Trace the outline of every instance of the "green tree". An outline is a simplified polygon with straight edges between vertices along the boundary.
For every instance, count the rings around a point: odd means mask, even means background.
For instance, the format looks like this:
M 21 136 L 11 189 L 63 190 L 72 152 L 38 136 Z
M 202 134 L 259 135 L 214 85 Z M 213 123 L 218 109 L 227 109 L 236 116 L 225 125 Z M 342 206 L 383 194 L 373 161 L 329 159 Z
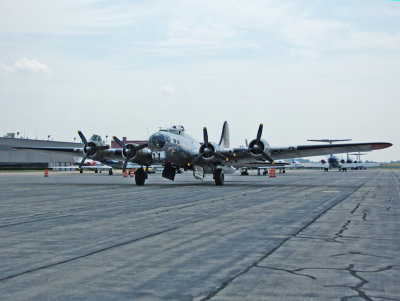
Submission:
M 3 136 L 5 138 L 15 138 L 15 133 L 8 133 Z
M 93 134 L 91 138 L 88 140 L 92 141 L 96 141 L 101 142 L 102 140 L 101 136 L 96 134 Z

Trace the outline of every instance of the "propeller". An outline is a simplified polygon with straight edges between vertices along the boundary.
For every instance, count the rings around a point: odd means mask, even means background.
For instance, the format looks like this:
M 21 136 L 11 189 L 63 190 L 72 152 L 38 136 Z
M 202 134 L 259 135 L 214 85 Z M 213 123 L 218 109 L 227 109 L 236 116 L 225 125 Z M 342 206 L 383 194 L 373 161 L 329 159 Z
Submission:
M 94 143 L 92 142 L 88 142 L 84 135 L 83 134 L 80 130 L 78 130 L 78 134 L 84 144 L 83 152 L 84 150 L 85 155 L 79 165 L 79 169 L 81 169 L 84 164 L 85 160 L 89 157 L 93 156 L 97 151 L 102 150 L 109 149 L 109 145 L 102 145 L 98 146 Z
M 117 144 L 123 148 L 123 153 L 125 157 L 125 159 L 123 163 L 123 167 L 122 171 L 125 172 L 128 161 L 135 157 L 136 154 L 138 150 L 140 150 L 148 146 L 148 143 L 143 144 L 138 146 L 135 146 L 130 144 L 126 145 L 119 139 L 115 136 L 113 136 L 113 138 L 117 143 Z
M 262 122 L 259 126 L 257 134 L 256 139 L 250 142 L 247 152 L 251 153 L 255 155 L 261 155 L 264 159 L 269 161 L 270 163 L 274 163 L 274 161 L 264 150 L 264 145 L 261 141 L 261 138 L 263 129 L 263 125 Z
M 211 145 L 208 140 L 208 134 L 207 129 L 205 126 L 203 129 L 203 139 L 204 143 L 203 144 L 200 148 L 199 153 L 196 157 L 193 158 L 189 164 L 190 165 L 192 165 L 202 158 L 209 159 L 211 159 L 213 156 L 218 158 L 224 161 L 227 159 L 225 156 L 215 151 L 215 148 L 212 143 Z

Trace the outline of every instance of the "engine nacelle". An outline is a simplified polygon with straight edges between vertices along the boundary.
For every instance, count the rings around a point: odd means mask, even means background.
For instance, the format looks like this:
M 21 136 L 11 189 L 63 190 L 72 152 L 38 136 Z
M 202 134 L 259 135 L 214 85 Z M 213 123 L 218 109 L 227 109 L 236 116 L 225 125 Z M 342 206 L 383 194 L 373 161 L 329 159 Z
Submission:
M 326 164 L 326 162 L 323 158 L 321 161 L 322 164 Z
M 205 144 L 201 145 L 201 146 L 198 152 L 203 154 L 201 159 L 202 159 L 203 162 L 208 162 L 206 163 L 213 162 L 214 162 L 216 158 L 215 153 L 219 151 L 221 151 L 221 147 L 217 144 L 212 142 L 209 142 L 207 148 Z
M 250 150 L 249 155 L 256 159 L 264 159 L 264 158 L 261 153 L 264 152 L 270 156 L 271 154 L 270 147 L 267 141 L 263 139 L 260 139 L 259 144 L 258 146 L 257 141 L 257 139 L 255 139 L 251 141 L 248 147 Z
M 96 147 L 103 146 L 104 146 L 104 144 L 98 141 L 90 141 L 87 146 L 84 146 L 83 151 L 84 155 L 93 160 L 98 160 L 98 161 L 102 160 L 105 156 L 107 152 L 106 150 L 96 150 Z
M 343 158 L 340 162 L 343 164 L 347 163 L 346 162 Z

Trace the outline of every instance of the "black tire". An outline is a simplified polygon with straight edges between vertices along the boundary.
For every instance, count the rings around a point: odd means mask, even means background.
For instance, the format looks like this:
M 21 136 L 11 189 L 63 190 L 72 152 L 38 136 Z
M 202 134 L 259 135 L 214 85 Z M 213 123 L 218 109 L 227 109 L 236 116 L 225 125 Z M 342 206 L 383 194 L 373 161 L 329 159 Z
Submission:
M 82 174 L 83 173 L 83 169 L 81 168 L 80 167 L 79 172 Z
M 143 186 L 145 182 L 146 177 L 145 170 L 144 172 L 143 168 L 138 168 L 135 173 L 135 179 L 136 185 L 141 186 Z
M 214 179 L 217 186 L 220 186 L 224 185 L 224 174 L 222 169 L 218 168 L 215 172 L 214 175 Z
M 98 173 L 98 169 L 96 167 L 95 172 L 96 173 Z
M 110 174 L 108 175 L 113 175 L 113 170 L 111 169 L 109 169 L 108 173 Z

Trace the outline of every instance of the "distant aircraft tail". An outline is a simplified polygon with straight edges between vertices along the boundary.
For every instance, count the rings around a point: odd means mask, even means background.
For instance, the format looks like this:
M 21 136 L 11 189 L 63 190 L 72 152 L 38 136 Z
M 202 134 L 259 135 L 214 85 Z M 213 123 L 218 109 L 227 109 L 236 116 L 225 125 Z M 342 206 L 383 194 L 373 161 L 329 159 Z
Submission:
M 229 128 L 227 121 L 225 121 L 223 125 L 221 137 L 219 143 L 219 147 L 220 145 L 223 149 L 227 149 L 230 148 Z

